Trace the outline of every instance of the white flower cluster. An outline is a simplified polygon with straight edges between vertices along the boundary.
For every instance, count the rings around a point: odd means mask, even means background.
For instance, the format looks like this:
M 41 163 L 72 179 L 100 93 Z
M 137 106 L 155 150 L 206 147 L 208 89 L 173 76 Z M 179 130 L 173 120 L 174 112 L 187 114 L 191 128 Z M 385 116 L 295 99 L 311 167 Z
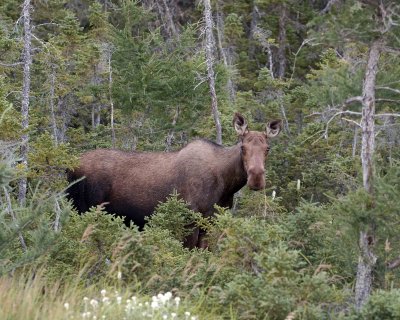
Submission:
M 107 295 L 107 292 L 104 288 L 100 293 L 100 298 L 96 299 L 83 298 L 83 312 L 80 314 L 82 319 L 87 319 L 94 320 L 101 319 L 126 320 L 149 319 L 172 320 L 198 320 L 198 317 L 192 315 L 180 305 L 181 299 L 173 296 L 171 292 L 161 293 L 152 297 L 150 301 L 143 298 L 140 299 L 135 296 L 125 299 L 115 290 L 115 295 Z M 73 318 L 73 313 L 68 302 L 65 302 L 64 307 L 68 314 Z

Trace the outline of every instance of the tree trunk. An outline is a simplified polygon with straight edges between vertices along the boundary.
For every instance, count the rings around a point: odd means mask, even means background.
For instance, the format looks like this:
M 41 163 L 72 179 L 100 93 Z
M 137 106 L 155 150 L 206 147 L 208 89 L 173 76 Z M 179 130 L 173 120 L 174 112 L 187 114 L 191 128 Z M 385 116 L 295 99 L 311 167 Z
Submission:
M 279 66 L 278 73 L 278 78 L 282 78 L 285 76 L 286 68 L 286 50 L 287 42 L 286 31 L 287 11 L 286 4 L 282 2 L 281 7 L 279 21 L 279 29 L 278 44 L 279 44 L 277 57 L 278 59 Z
M 250 32 L 249 36 L 250 40 L 248 55 L 249 55 L 249 59 L 253 59 L 255 55 L 255 54 L 254 33 L 257 27 L 260 16 L 259 14 L 259 10 L 257 5 L 257 1 L 253 1 L 252 13 L 251 14 Z
M 28 143 L 29 135 L 28 136 L 29 119 L 30 86 L 31 75 L 30 68 L 32 63 L 31 48 L 31 40 L 32 36 L 31 31 L 30 9 L 31 5 L 30 0 L 25 0 L 23 4 L 23 9 L 22 14 L 24 23 L 23 52 L 23 76 L 22 95 L 21 108 L 22 124 L 21 128 L 23 132 L 21 140 L 20 154 L 21 158 L 21 163 L 27 171 L 28 166 Z M 18 201 L 22 206 L 25 205 L 27 188 L 27 176 L 20 178 L 19 182 Z
M 357 126 L 355 126 L 354 130 L 354 134 L 352 148 L 352 157 L 354 158 L 356 155 L 358 139 L 358 131 L 359 131 Z
M 66 97 L 58 97 L 58 101 L 57 105 L 58 113 L 60 114 L 60 118 L 59 118 L 61 122 L 60 126 L 58 129 L 58 143 L 62 143 L 66 141 L 67 124 L 69 121 L 69 116 L 67 112 L 66 107 L 67 104 L 64 104 L 64 99 L 66 99 Z
M 112 97 L 112 85 L 113 81 L 112 76 L 112 68 L 111 63 L 112 53 L 112 49 L 111 44 L 107 46 L 106 52 L 107 56 L 109 80 L 109 84 L 108 89 L 109 89 L 110 111 L 110 120 L 111 132 L 112 144 L 112 148 L 115 148 L 115 139 L 114 116 L 114 105 Z
M 373 197 L 373 178 L 374 170 L 373 159 L 375 139 L 374 117 L 375 115 L 375 93 L 376 77 L 378 70 L 378 65 L 382 44 L 380 40 L 376 40 L 372 44 L 369 51 L 368 59 L 363 86 L 362 103 L 362 117 L 361 121 L 362 129 L 362 146 L 361 157 L 363 177 L 363 186 L 368 193 Z M 360 232 L 359 244 L 360 248 L 360 253 L 357 271 L 355 294 L 355 305 L 357 310 L 361 309 L 368 299 L 371 292 L 373 279 L 372 272 L 377 259 L 373 251 L 375 240 L 375 227 L 373 223 L 369 223 L 364 230 Z M 373 202 L 366 205 L 372 206 Z
M 171 149 L 172 144 L 174 139 L 174 128 L 173 128 L 171 129 L 170 129 L 167 135 L 166 140 L 166 146 L 165 151 L 170 151 Z M 180 108 L 179 110 L 179 105 L 176 109 L 172 122 L 172 127 L 175 127 L 176 123 L 178 119 Z
M 207 69 L 209 86 L 211 99 L 211 104 L 212 112 L 214 119 L 216 130 L 216 141 L 218 144 L 222 144 L 222 129 L 218 109 L 218 105 L 216 93 L 215 88 L 215 78 L 213 66 L 214 58 L 213 48 L 215 43 L 213 33 L 213 25 L 210 0 L 204 0 L 204 7 L 205 29 L 205 34 L 206 38 L 205 45 L 205 49 Z
M 220 3 L 219 5 L 220 0 L 218 0 L 216 6 L 217 4 L 216 11 L 217 31 L 218 45 L 220 53 L 224 63 L 224 65 L 229 71 L 232 67 L 229 62 L 227 55 L 227 51 L 224 47 L 224 19 L 223 14 L 220 9 Z M 231 77 L 229 74 L 227 82 L 227 89 L 229 98 L 231 102 L 235 102 L 236 91 Z
M 55 82 L 56 76 L 55 65 L 53 64 L 51 65 L 50 84 L 50 105 L 51 121 L 51 125 L 53 133 L 53 138 L 56 146 L 57 144 L 58 146 L 58 134 L 56 118 L 54 106 L 55 92 Z
M 166 0 L 162 0 L 163 2 L 164 7 L 165 11 L 165 16 L 167 21 L 167 25 L 166 30 L 167 28 L 170 37 L 175 36 L 178 34 L 175 24 L 173 20 L 172 15 L 169 8 L 168 4 Z

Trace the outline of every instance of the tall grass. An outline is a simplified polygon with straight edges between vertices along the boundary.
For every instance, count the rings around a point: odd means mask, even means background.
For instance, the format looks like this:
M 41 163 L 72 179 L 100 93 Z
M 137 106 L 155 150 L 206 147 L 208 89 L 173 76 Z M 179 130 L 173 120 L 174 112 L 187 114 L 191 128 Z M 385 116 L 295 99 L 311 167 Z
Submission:
M 209 315 L 200 317 L 194 314 L 198 311 L 198 306 L 189 304 L 188 301 L 181 301 L 180 297 L 174 296 L 171 292 L 161 293 L 153 297 L 138 295 L 126 288 L 118 289 L 118 285 L 101 288 L 96 286 L 84 287 L 78 285 L 78 281 L 74 283 L 60 284 L 62 282 L 47 281 L 43 273 L 30 274 L 26 272 L 19 276 L 4 276 L 0 278 L 0 319 L 11 320 L 42 320 L 73 319 L 130 319 L 134 320 L 145 319 L 183 319 L 187 320 L 208 319 L 214 319 L 218 318 Z

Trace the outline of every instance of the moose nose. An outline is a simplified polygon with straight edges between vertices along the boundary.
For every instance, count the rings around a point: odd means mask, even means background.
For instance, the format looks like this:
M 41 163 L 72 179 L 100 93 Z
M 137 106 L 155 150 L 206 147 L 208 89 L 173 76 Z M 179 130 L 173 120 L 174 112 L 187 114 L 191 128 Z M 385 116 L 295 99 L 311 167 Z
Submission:
M 248 171 L 248 175 L 251 176 L 253 176 L 257 177 L 262 176 L 264 178 L 265 171 L 264 168 L 260 167 L 250 167 Z
M 260 167 L 250 167 L 248 171 L 248 179 L 247 183 L 248 187 L 252 190 L 260 190 L 264 188 L 265 186 L 265 172 L 264 168 Z

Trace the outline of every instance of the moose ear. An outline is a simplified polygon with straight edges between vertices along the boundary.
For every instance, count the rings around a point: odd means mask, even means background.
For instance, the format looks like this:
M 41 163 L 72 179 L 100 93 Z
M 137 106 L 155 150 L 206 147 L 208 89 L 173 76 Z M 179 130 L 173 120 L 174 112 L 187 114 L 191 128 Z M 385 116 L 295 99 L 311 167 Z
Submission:
M 277 136 L 280 132 L 281 130 L 281 125 L 282 121 L 280 120 L 276 120 L 269 122 L 266 126 L 266 134 L 269 138 Z
M 243 135 L 247 133 L 248 131 L 247 126 L 247 122 L 243 116 L 239 113 L 235 113 L 233 120 L 233 124 L 235 129 L 238 134 L 239 135 Z

